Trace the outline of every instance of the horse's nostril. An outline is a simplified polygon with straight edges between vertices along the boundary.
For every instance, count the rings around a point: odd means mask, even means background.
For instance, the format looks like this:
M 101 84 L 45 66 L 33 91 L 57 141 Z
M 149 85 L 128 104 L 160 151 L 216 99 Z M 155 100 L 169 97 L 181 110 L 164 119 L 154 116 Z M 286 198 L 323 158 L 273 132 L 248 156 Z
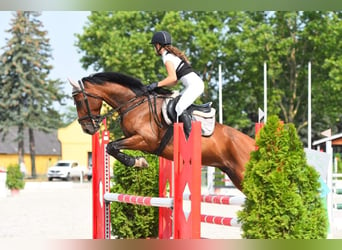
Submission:
M 88 134 L 91 135 L 93 135 L 96 131 L 96 130 L 88 128 L 83 128 L 83 131 Z

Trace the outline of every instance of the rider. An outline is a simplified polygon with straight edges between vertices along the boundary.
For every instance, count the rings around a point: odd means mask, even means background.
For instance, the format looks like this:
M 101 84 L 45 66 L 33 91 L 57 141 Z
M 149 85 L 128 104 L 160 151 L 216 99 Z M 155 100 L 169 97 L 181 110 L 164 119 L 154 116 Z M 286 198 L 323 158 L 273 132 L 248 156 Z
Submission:
M 204 91 L 204 83 L 200 77 L 193 70 L 187 57 L 177 48 L 171 45 L 171 35 L 165 31 L 157 31 L 153 36 L 151 40 L 157 55 L 161 56 L 167 72 L 167 77 L 160 81 L 151 84 L 147 86 L 147 90 L 151 91 L 157 87 L 172 86 L 176 85 L 178 80 L 180 80 L 185 88 L 180 92 L 181 96 L 175 108 L 177 115 L 177 120 L 183 122 L 184 132 L 188 139 L 191 129 L 191 117 L 186 110 Z

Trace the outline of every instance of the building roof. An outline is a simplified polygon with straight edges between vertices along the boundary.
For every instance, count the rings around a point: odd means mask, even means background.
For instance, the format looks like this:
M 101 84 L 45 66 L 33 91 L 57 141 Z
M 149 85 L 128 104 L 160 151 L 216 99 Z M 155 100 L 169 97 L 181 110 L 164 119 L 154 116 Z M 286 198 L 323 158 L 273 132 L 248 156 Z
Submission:
M 335 145 L 342 145 L 341 140 L 340 140 L 342 137 L 342 133 L 340 133 L 329 137 L 327 137 L 323 138 L 319 140 L 315 141 L 311 144 L 315 145 L 313 146 L 318 145 L 324 143 L 328 141 L 332 141 L 332 144 Z
M 61 155 L 61 144 L 57 137 L 57 131 L 55 131 L 48 133 L 43 132 L 38 130 L 34 130 L 35 150 L 36 155 Z M 0 133 L 0 154 L 18 154 L 18 142 L 16 141 L 17 133 L 17 127 L 12 127 L 5 136 L 3 141 L 3 135 L 4 134 Z M 24 154 L 30 154 L 29 145 L 29 140 L 28 129 L 25 129 L 24 134 Z

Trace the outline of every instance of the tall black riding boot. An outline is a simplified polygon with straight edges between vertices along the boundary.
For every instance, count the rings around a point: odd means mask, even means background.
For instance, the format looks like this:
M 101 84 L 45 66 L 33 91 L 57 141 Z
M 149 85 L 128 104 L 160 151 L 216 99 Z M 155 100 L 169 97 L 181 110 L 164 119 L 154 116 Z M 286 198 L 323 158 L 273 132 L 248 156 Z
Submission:
M 191 121 L 192 123 L 191 117 L 187 111 L 183 111 L 183 112 L 179 117 L 179 121 L 183 123 L 184 132 L 187 140 L 188 140 L 191 130 Z

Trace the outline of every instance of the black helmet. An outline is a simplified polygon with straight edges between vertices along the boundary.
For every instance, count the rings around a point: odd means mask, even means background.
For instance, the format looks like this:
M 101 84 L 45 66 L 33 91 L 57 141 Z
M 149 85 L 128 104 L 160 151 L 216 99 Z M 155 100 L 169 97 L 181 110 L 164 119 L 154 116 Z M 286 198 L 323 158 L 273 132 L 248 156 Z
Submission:
M 162 45 L 163 46 L 172 44 L 171 43 L 171 36 L 168 32 L 164 31 L 157 31 L 159 32 L 155 32 L 151 40 L 151 44 L 155 44 L 158 43 Z

